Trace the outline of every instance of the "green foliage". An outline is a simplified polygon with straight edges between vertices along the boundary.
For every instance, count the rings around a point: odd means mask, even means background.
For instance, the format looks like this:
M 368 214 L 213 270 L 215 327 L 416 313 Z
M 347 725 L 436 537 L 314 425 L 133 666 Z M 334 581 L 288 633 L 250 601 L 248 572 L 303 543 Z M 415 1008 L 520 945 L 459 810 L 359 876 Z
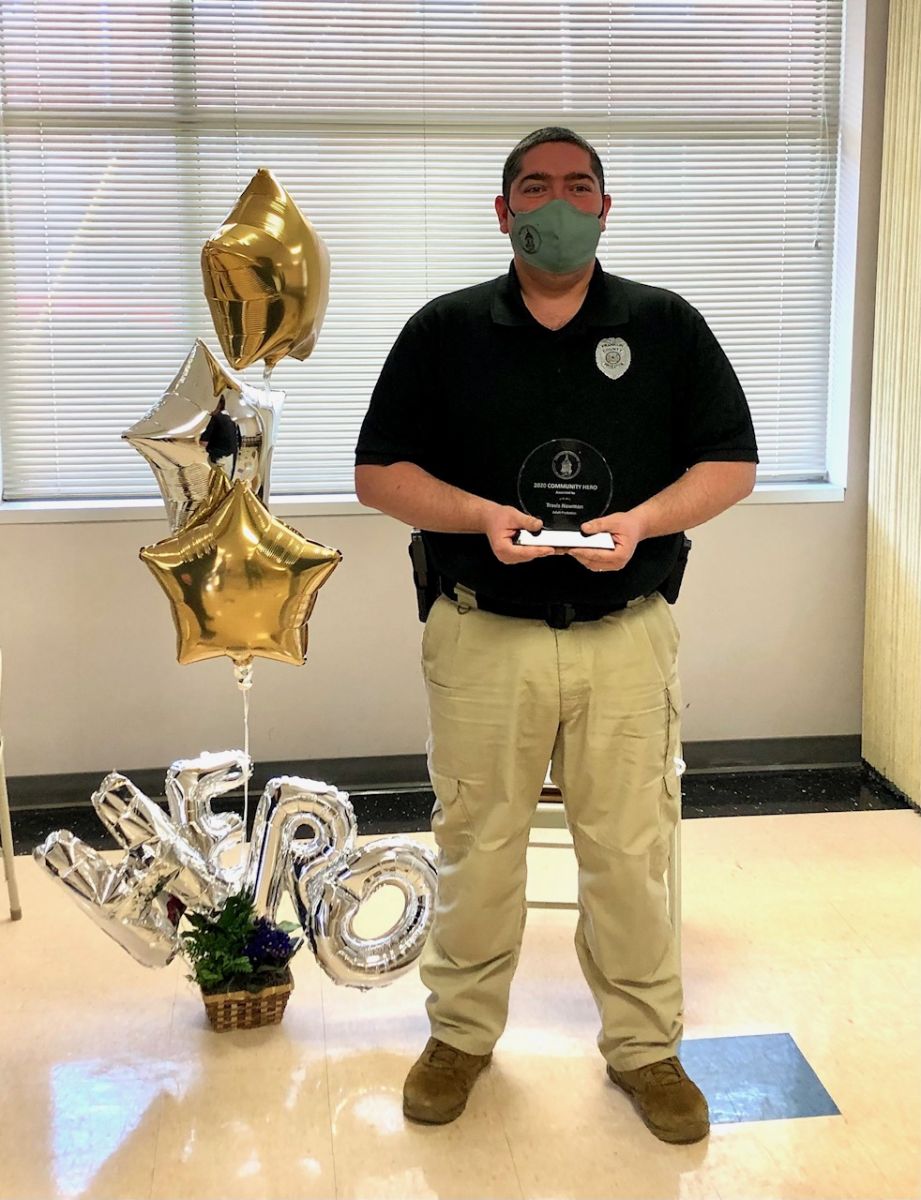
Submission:
M 182 933 L 183 951 L 193 970 L 192 978 L 206 994 L 225 991 L 242 990 L 257 991 L 264 987 L 283 982 L 288 978 L 288 961 L 301 943 L 285 936 L 298 927 L 289 922 L 277 926 L 255 916 L 252 893 L 242 892 L 228 898 L 221 910 L 213 915 L 186 914 L 191 928 Z M 276 952 L 269 962 L 255 950 L 269 935 L 277 947 L 279 931 L 282 935 L 283 953 Z

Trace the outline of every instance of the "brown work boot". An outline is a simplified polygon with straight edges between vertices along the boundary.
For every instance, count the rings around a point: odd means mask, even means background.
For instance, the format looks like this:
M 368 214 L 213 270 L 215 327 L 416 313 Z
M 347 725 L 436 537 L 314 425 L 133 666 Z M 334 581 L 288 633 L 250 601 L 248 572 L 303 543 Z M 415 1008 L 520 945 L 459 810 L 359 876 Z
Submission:
M 478 1075 L 490 1061 L 492 1054 L 472 1055 L 431 1036 L 422 1054 L 410 1070 L 404 1085 L 403 1109 L 405 1116 L 415 1121 L 430 1124 L 443 1124 L 453 1121 L 463 1112 L 470 1092 Z
M 707 1100 L 695 1083 L 688 1077 L 677 1057 L 671 1057 L 633 1070 L 617 1071 L 608 1064 L 607 1074 L 613 1083 L 629 1095 L 645 1124 L 658 1138 L 666 1142 L 682 1144 L 696 1142 L 706 1137 L 709 1131 L 709 1112 Z

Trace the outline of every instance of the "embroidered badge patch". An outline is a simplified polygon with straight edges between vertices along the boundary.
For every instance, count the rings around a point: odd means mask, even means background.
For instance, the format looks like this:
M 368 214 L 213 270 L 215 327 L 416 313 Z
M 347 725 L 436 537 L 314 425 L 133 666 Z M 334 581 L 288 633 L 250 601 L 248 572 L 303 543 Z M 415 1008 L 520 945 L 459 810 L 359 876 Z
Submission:
M 621 338 L 603 338 L 596 347 L 596 365 L 607 377 L 613 380 L 618 379 L 624 375 L 631 363 L 631 351 L 626 342 Z

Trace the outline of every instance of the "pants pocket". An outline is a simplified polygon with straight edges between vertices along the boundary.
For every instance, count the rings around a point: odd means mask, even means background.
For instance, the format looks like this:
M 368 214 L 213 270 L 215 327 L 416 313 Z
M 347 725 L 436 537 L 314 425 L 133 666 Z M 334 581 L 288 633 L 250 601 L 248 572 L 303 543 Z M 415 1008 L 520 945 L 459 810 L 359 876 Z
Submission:
M 435 801 L 431 816 L 431 825 L 436 844 L 442 851 L 448 853 L 466 849 L 472 844 L 473 836 L 471 825 L 460 796 L 460 784 L 458 779 L 430 770 L 430 774 L 435 797 Z
M 460 615 L 454 605 L 444 597 L 439 596 L 428 615 L 423 632 L 421 654 L 423 676 L 426 682 L 443 687 L 450 686 L 453 680 L 455 663 L 457 657 L 461 626 Z
M 681 754 L 681 741 L 680 732 L 682 701 L 680 683 L 676 680 L 666 689 L 668 712 L 668 732 L 666 742 L 666 759 L 663 772 L 666 790 L 671 798 L 676 799 L 680 797 L 681 783 L 677 768 L 677 760 Z

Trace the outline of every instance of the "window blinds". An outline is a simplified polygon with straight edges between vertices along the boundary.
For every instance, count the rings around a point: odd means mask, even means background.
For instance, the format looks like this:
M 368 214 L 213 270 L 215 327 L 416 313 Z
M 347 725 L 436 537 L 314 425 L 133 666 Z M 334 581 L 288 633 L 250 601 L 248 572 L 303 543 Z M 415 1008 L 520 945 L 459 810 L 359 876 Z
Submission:
M 504 272 L 511 254 L 491 209 L 506 154 L 522 135 L 546 123 L 572 126 L 597 146 L 614 207 L 598 253 L 606 270 L 678 291 L 703 312 L 735 365 L 753 409 L 765 481 L 824 478 L 842 11 L 842 0 L 609 0 L 442 0 L 295 2 L 280 0 L 5 0 L 0 9 L 0 79 L 3 122 L 0 429 L 4 499 L 132 497 L 156 493 L 148 467 L 118 436 L 159 398 L 198 335 L 220 353 L 200 285 L 199 250 L 259 166 L 271 167 L 327 242 L 332 258 L 331 300 L 319 347 L 306 363 L 281 362 L 272 381 L 288 392 L 273 468 L 273 494 L 351 492 L 353 443 L 380 365 L 403 322 L 430 297 Z

